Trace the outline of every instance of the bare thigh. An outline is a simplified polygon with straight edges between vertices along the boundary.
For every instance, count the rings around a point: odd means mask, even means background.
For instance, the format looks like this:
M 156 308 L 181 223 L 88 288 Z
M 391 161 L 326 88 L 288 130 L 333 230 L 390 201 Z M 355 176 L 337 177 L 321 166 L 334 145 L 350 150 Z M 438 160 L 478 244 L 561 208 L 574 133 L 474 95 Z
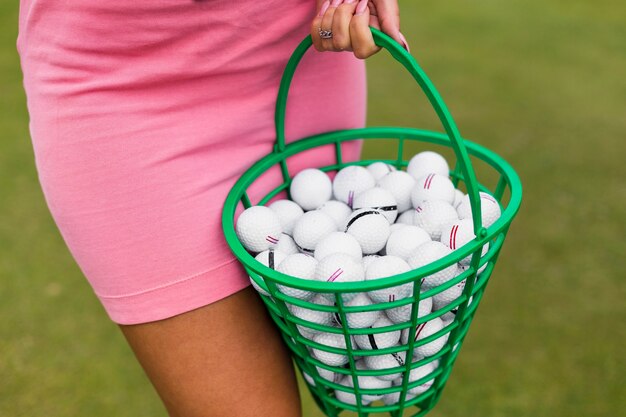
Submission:
M 172 417 L 271 417 L 297 417 L 301 415 L 299 396 L 292 364 L 287 351 L 256 293 L 249 287 L 229 297 L 199 309 L 161 321 L 129 326 L 120 326 L 129 343 Z

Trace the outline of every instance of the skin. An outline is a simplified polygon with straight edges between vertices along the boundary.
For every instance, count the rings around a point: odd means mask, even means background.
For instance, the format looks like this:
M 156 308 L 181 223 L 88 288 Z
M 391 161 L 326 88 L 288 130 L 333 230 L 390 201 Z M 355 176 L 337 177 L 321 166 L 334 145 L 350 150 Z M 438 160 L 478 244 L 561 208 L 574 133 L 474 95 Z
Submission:
M 369 28 L 371 26 L 381 30 L 409 50 L 408 44 L 400 31 L 399 9 L 397 0 L 331 0 L 324 1 L 318 0 L 318 12 L 311 24 L 310 29 L 314 47 L 319 51 L 330 51 L 334 52 L 351 51 L 358 59 L 366 59 L 381 50 L 375 44 Z M 319 32 L 320 28 L 324 30 L 332 30 L 332 39 L 322 39 Z
M 287 350 L 256 292 L 249 287 L 229 297 L 204 307 L 161 321 L 120 327 L 128 342 L 159 395 L 171 417 L 301 417 L 300 401 L 294 370 Z M 351 51 L 359 59 L 368 58 L 380 50 L 374 43 L 368 25 L 378 28 L 408 48 L 406 41 L 401 33 L 397 0 L 335 0 L 331 3 L 318 1 L 318 12 L 310 25 L 314 47 L 319 51 Z M 333 39 L 320 39 L 319 28 L 332 29 Z
M 293 366 L 286 348 L 259 297 L 252 288 L 248 287 L 232 296 L 198 309 L 165 320 L 129 326 L 120 326 L 123 333 L 145 371 L 172 417 L 301 417 L 300 402 Z

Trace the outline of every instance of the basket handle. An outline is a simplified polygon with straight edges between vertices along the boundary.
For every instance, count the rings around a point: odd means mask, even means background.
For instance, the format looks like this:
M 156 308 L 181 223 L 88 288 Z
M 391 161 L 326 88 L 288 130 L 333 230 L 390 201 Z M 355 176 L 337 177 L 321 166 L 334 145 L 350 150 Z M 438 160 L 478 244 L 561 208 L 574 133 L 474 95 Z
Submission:
M 482 226 L 481 208 L 476 177 L 466 147 L 455 123 L 443 100 L 428 77 L 415 60 L 401 45 L 378 29 L 370 27 L 375 44 L 388 50 L 392 57 L 401 63 L 417 82 L 433 107 L 450 141 L 460 166 L 470 199 L 473 216 L 474 230 L 476 236 L 481 238 L 487 235 L 487 231 Z M 285 148 L 285 117 L 287 97 L 292 79 L 299 62 L 312 44 L 312 39 L 309 34 L 296 48 L 290 58 L 283 73 L 278 93 L 275 110 L 276 145 L 275 150 L 281 153 Z

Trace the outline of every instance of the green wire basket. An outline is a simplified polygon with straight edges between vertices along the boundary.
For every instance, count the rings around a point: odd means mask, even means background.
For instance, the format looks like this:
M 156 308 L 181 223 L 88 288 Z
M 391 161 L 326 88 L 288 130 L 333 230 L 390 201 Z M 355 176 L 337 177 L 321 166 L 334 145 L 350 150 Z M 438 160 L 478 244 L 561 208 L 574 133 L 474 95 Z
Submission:
M 225 237 L 229 246 L 256 284 L 270 293 L 261 296 L 272 318 L 278 327 L 318 406 L 329 416 L 338 416 L 345 410 L 356 412 L 359 417 L 382 412 L 395 417 L 403 416 L 405 410 L 410 410 L 412 416 L 422 416 L 432 409 L 440 397 L 493 269 L 511 222 L 520 207 L 522 192 L 520 179 L 511 166 L 499 156 L 485 148 L 462 138 L 447 108 L 431 82 L 412 56 L 386 34 L 371 28 L 375 43 L 384 48 L 407 69 L 423 90 L 443 125 L 446 134 L 403 127 L 374 127 L 333 131 L 304 138 L 289 144 L 285 143 L 285 114 L 288 91 L 297 65 L 313 42 L 308 35 L 294 51 L 282 76 L 275 110 L 276 143 L 274 151 L 257 162 L 242 175 L 232 188 L 225 202 L 222 220 Z M 355 140 L 382 139 L 397 147 L 397 159 L 380 161 L 395 165 L 399 169 L 409 164 L 402 158 L 405 141 L 425 142 L 452 148 L 458 161 L 450 174 L 455 185 L 464 183 L 470 198 L 476 238 L 444 258 L 415 270 L 382 279 L 358 282 L 332 283 L 299 279 L 282 274 L 258 262 L 244 248 L 236 236 L 234 221 L 239 202 L 246 208 L 254 205 L 246 191 L 258 178 L 275 166 L 280 166 L 283 182 L 254 204 L 264 205 L 281 192 L 288 192 L 294 172 L 289 172 L 287 158 L 307 150 L 334 143 L 336 164 L 319 168 L 325 171 L 336 171 L 348 165 L 368 165 L 375 160 L 344 162 L 340 143 Z M 412 305 L 411 321 L 380 328 L 353 329 L 347 326 L 346 314 Z M 401 285 L 413 282 L 413 294 L 409 298 L 362 307 L 346 306 L 341 294 L 364 292 Z M 353 343 L 352 336 L 401 330 L 409 328 L 408 345 L 375 350 L 361 350 Z M 439 364 L 430 374 L 411 382 L 405 377 L 401 385 L 377 389 L 359 387 L 359 376 L 377 376 L 401 373 L 405 376 L 413 369 L 434 361 Z M 418 319 L 418 302 L 464 281 L 465 285 L 462 295 L 445 307 Z M 453 264 L 471 254 L 470 267 L 451 280 L 421 293 L 421 279 Z M 405 352 L 404 364 L 392 369 L 360 370 L 355 365 L 357 358 L 370 355 L 395 354 Z M 332 312 L 343 323 L 341 327 L 332 327 L 303 320 L 289 312 L 288 304 L 316 311 Z M 488 192 L 500 203 L 502 213 L 499 219 L 487 229 L 482 225 L 479 191 Z M 470 159 L 470 154 L 495 170 L 500 177 L 493 191 L 477 182 Z M 321 305 L 291 297 L 280 291 L 281 286 L 333 295 L 336 305 Z M 416 329 L 421 324 L 452 311 L 456 311 L 453 321 L 438 332 L 416 342 Z M 345 349 L 318 344 L 301 333 L 303 326 L 316 331 L 343 334 L 346 345 Z M 436 354 L 414 362 L 414 348 L 448 335 L 446 345 Z M 349 361 L 345 367 L 335 367 L 324 364 L 311 355 L 310 349 L 346 355 Z M 394 394 L 398 396 L 398 403 L 387 405 L 365 405 L 362 396 Z M 348 387 L 321 377 L 317 368 L 349 376 L 354 387 Z M 432 386 L 415 397 L 407 395 L 408 390 L 434 379 Z M 354 393 L 354 401 L 343 402 L 336 398 L 335 390 Z M 482 246 L 489 243 L 489 251 L 481 257 Z M 503 197 L 508 190 L 508 199 Z

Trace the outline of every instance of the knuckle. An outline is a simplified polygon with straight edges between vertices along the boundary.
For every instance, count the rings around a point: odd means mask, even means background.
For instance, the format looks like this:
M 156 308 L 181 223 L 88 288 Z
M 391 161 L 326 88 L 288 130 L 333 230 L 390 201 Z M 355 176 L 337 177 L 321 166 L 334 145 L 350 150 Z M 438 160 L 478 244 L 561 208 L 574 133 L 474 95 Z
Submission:
M 349 43 L 347 41 L 346 43 L 346 38 L 342 35 L 335 35 L 333 38 L 333 47 L 338 50 L 342 50 L 347 48 Z
M 322 44 L 323 51 L 334 51 L 335 49 L 331 40 L 324 40 L 321 42 Z
M 356 48 L 358 49 L 354 49 L 353 54 L 354 52 L 355 57 L 359 59 L 366 59 L 368 56 L 366 51 L 365 51 L 361 48 Z

